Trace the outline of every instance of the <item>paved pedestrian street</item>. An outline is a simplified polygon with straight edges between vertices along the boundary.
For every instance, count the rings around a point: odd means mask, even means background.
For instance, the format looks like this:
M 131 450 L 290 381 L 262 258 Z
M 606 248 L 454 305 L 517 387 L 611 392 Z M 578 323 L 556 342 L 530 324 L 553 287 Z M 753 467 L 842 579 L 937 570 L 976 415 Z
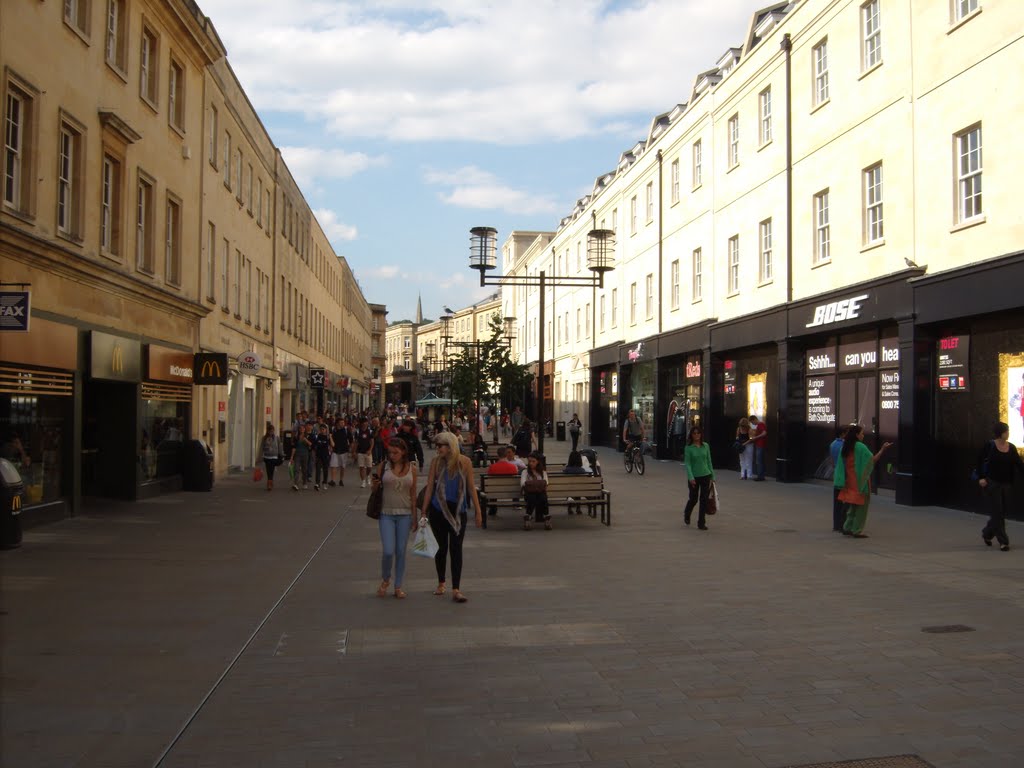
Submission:
M 883 496 L 873 501 L 865 541 L 831 532 L 831 489 L 820 485 L 741 482 L 730 470 L 718 473 L 723 507 L 706 532 L 682 525 L 684 478 L 679 464 L 649 461 L 647 476 L 625 475 L 618 453 L 600 452 L 613 501 L 613 526 L 556 511 L 553 531 L 526 530 L 508 513 L 466 535 L 465 605 L 430 594 L 436 584 L 432 561 L 409 557 L 405 601 L 378 598 L 379 539 L 357 482 L 316 494 L 264 489 L 245 478 L 229 478 L 207 494 L 177 494 L 132 504 L 116 504 L 27 532 L 21 549 L 2 553 L 2 692 L 0 764 L 13 768 L 87 767 L 567 766 L 598 768 L 777 768 L 896 756 L 871 766 L 931 765 L 940 768 L 1004 768 L 1024 764 L 1024 624 L 1021 549 L 1004 553 L 981 544 L 982 518 L 957 510 L 899 507 Z M 1024 546 L 1021 524 L 1009 523 L 1010 542 Z M 565 443 L 550 442 L 548 455 L 565 454 Z

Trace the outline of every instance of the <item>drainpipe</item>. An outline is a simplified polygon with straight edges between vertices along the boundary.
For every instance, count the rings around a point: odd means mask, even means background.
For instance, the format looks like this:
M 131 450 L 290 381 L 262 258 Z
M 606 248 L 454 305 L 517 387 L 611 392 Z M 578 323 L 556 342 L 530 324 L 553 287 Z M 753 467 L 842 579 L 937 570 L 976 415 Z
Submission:
M 662 213 L 663 203 L 663 152 L 659 149 L 656 156 L 658 163 L 658 208 L 657 212 L 658 218 L 658 335 L 662 334 L 663 326 L 663 217 Z
M 793 158 L 792 133 L 792 81 L 791 66 L 792 44 L 790 34 L 786 32 L 781 42 L 781 47 L 785 54 L 785 87 L 786 109 L 786 254 L 787 261 L 786 268 L 786 300 L 789 305 L 793 300 Z

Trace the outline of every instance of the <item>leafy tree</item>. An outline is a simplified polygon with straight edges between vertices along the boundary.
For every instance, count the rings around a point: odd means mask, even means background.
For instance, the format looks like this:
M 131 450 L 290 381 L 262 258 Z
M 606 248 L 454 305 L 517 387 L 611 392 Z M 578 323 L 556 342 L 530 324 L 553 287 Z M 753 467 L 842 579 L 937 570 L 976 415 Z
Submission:
M 508 408 L 523 404 L 523 395 L 526 388 L 533 380 L 533 374 L 529 372 L 528 367 L 515 362 L 505 341 L 503 323 L 499 314 L 495 313 L 487 320 L 491 338 L 481 340 L 479 344 L 461 348 L 458 355 L 450 364 L 453 400 L 469 408 L 476 398 L 479 378 L 479 395 L 484 404 L 499 402 Z

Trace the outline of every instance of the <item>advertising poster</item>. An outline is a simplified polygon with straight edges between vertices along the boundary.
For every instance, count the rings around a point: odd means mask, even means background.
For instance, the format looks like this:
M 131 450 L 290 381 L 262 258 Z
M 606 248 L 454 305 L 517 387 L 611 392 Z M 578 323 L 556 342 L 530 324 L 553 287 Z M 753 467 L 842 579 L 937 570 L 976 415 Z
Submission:
M 900 399 L 900 375 L 898 370 L 881 370 L 879 376 L 879 430 L 884 440 L 898 435 Z
M 747 379 L 747 414 L 757 415 L 761 419 L 766 418 L 767 399 L 766 401 L 767 389 L 767 372 L 755 374 L 748 374 Z
M 939 339 L 937 346 L 937 362 L 938 388 L 942 391 L 969 391 L 968 380 L 969 345 L 969 335 L 957 335 Z
M 836 425 L 836 388 L 834 375 L 823 375 L 807 377 L 807 425 L 832 426 Z
M 737 372 L 736 367 L 736 361 L 727 359 L 724 363 L 724 395 L 736 395 Z
M 1013 354 L 1000 353 L 999 358 L 1000 380 L 1000 419 L 1009 425 L 1009 441 L 1020 449 L 1024 448 L 1024 352 Z

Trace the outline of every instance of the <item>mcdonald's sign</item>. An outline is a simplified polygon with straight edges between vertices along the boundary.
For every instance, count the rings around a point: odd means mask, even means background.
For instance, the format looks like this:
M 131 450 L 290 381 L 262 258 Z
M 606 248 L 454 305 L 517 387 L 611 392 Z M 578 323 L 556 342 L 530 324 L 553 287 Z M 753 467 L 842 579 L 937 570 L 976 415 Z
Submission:
M 96 331 L 92 331 L 90 335 L 91 375 L 92 379 L 137 382 L 141 380 L 142 368 L 142 346 L 138 340 Z
M 227 383 L 228 375 L 228 358 L 226 353 L 195 353 L 193 363 L 193 382 L 197 385 L 223 385 Z
M 20 494 L 12 496 L 11 507 L 11 514 L 16 515 L 20 514 L 22 506 L 22 498 Z

